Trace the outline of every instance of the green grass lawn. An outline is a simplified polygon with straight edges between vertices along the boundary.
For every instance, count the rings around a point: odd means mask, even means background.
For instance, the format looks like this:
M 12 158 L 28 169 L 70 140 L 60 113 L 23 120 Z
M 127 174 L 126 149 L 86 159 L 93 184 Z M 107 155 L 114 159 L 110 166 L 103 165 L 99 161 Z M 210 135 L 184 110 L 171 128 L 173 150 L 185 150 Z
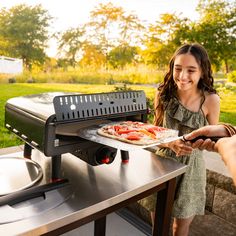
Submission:
M 10 132 L 5 128 L 4 119 L 5 105 L 8 99 L 14 97 L 26 95 L 42 93 L 47 92 L 64 91 L 68 92 L 87 93 L 97 93 L 114 91 L 116 87 L 113 85 L 98 85 L 76 84 L 61 84 L 39 83 L 30 84 L 28 83 L 18 83 L 14 84 L 0 84 L 0 129 L 1 133 L 0 140 L 0 148 L 12 146 L 17 145 L 22 143 L 17 137 L 17 136 Z M 230 123 L 236 126 L 236 88 L 218 88 L 221 99 L 221 111 L 220 122 L 225 122 Z M 131 85 L 127 87 L 133 90 L 144 90 L 148 98 L 153 102 L 155 92 L 155 88 L 148 86 L 143 86 Z
M 5 127 L 5 104 L 9 98 L 27 95 L 33 94 L 37 94 L 47 92 L 63 91 L 67 92 L 88 93 L 97 93 L 115 91 L 115 85 L 102 85 L 68 84 L 60 84 L 40 83 L 36 84 L 36 83 L 32 84 L 26 83 L 17 83 L 15 84 L 0 84 L 0 130 L 1 134 L 0 139 L 0 148 L 18 145 L 22 143 L 20 139 L 14 134 L 8 131 Z M 155 89 L 151 87 L 143 86 L 127 86 L 134 90 L 145 90 L 146 95 L 149 96 L 153 95 L 155 93 Z
M 220 112 L 221 110 L 220 117 L 220 122 L 230 123 L 231 124 L 235 126 L 236 126 L 236 86 L 232 87 L 221 87 L 217 89 L 219 95 L 221 99 Z

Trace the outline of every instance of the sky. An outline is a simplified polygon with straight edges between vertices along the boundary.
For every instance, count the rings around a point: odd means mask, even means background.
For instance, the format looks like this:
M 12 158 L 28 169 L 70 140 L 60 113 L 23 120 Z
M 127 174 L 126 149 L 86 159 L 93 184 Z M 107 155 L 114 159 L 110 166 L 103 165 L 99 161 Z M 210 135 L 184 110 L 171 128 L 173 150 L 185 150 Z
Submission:
M 9 8 L 13 6 L 25 3 L 25 4 L 33 6 L 36 5 L 41 4 L 43 8 L 48 10 L 49 14 L 54 18 L 52 25 L 52 29 L 54 32 L 59 31 L 63 31 L 68 29 L 72 27 L 76 27 L 81 24 L 88 22 L 90 12 L 100 3 L 107 4 L 105 3 L 111 2 L 118 7 L 122 7 L 127 13 L 131 13 L 137 15 L 139 19 L 148 23 L 153 23 L 159 18 L 160 14 L 167 13 L 171 13 L 182 14 L 182 16 L 186 16 L 192 20 L 196 20 L 198 18 L 198 14 L 195 10 L 199 0 L 0 0 L 0 8 L 4 7 Z M 49 56 L 56 56 L 56 43 L 52 40 L 48 43 L 50 43 L 50 47 L 47 52 Z

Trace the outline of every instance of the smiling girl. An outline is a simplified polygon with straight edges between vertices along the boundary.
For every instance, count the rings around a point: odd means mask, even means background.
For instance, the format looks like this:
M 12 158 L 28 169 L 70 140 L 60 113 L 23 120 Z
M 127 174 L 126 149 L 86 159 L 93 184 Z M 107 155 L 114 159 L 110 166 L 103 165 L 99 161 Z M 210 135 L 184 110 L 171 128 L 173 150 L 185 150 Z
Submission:
M 186 44 L 179 48 L 174 54 L 169 63 L 169 69 L 158 89 L 155 101 L 155 125 L 162 126 L 167 128 L 179 130 L 179 135 L 183 135 L 208 124 L 212 125 L 218 123 L 219 118 L 220 106 L 219 97 L 213 87 L 213 79 L 210 61 L 206 51 L 200 44 Z M 194 150 L 182 141 L 178 140 L 161 146 L 157 152 L 158 155 L 166 158 L 170 158 L 176 161 L 187 165 L 187 171 L 181 178 L 177 179 L 177 185 L 173 210 L 173 215 L 174 219 L 173 226 L 173 236 L 187 236 L 189 231 L 189 227 L 195 215 L 204 215 L 205 203 L 206 173 L 204 160 L 202 156 L 202 152 L 198 149 Z M 155 202 L 155 195 L 142 200 L 142 204 L 151 211 L 152 220 L 154 220 Z

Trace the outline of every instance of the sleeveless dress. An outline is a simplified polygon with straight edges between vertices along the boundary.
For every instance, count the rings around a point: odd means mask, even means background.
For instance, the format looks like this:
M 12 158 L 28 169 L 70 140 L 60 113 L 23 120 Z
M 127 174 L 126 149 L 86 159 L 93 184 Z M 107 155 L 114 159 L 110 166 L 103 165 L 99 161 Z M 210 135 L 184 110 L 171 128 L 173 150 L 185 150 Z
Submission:
M 173 207 L 173 211 L 172 216 L 178 218 L 188 218 L 195 215 L 204 215 L 205 203 L 206 174 L 205 163 L 202 153 L 198 148 L 194 150 L 191 155 L 185 156 L 176 157 L 175 153 L 171 150 L 167 148 L 161 148 L 155 153 L 159 156 L 165 158 L 169 158 L 173 160 L 187 165 L 187 169 L 184 175 L 177 177 L 177 183 L 175 195 L 175 199 Z M 192 132 L 192 131 L 208 124 L 206 119 L 202 110 L 203 99 L 200 107 L 198 112 L 193 112 L 184 107 L 175 96 L 165 105 L 163 126 L 169 128 L 179 130 L 179 136 Z M 156 199 L 156 195 L 154 194 L 148 197 L 141 200 L 140 204 L 150 211 L 155 211 Z

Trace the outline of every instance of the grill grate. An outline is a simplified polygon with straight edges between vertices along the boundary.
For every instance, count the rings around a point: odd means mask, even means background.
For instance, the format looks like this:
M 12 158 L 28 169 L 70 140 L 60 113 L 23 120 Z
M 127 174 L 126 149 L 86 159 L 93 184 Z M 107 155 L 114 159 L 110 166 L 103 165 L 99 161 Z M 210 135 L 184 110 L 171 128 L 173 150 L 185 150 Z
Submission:
M 144 91 L 126 91 L 122 92 L 99 93 L 95 94 L 84 94 L 70 95 L 56 96 L 53 101 L 57 121 L 83 120 L 102 117 L 117 115 L 124 113 L 130 113 L 139 112 L 143 110 L 147 111 L 146 98 Z

